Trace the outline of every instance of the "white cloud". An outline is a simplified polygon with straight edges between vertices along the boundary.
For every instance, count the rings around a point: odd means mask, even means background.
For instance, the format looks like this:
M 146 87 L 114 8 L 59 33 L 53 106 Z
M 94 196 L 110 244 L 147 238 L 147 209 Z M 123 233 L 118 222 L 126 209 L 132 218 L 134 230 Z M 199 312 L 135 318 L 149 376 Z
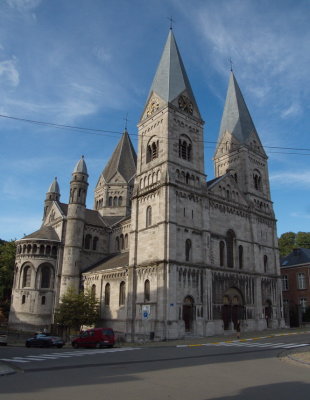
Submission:
M 303 171 L 305 170 L 298 172 L 284 171 L 272 173 L 270 175 L 270 181 L 279 184 L 284 185 L 288 185 L 290 186 L 295 185 L 310 186 L 310 171 Z
M 16 59 L 14 58 L 10 60 L 1 61 L 0 64 L 0 83 L 7 83 L 11 86 L 13 87 L 17 87 L 19 83 L 20 79 L 19 78 L 19 73 L 16 66 Z
M 289 216 L 296 218 L 306 219 L 310 219 L 310 213 L 308 214 L 298 212 L 294 212 L 289 214 L 291 215 Z
M 12 8 L 16 9 L 21 12 L 26 11 L 32 10 L 37 7 L 41 2 L 41 0 L 6 0 L 7 4 Z
M 281 116 L 284 119 L 297 116 L 301 114 L 302 112 L 302 107 L 297 103 L 292 103 L 288 108 L 282 111 Z

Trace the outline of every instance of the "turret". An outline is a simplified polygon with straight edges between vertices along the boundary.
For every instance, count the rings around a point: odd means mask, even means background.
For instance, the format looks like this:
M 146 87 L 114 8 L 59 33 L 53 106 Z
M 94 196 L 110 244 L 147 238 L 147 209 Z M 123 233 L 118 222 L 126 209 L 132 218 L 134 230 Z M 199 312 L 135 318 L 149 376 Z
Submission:
M 66 292 L 68 287 L 73 287 L 77 290 L 79 289 L 81 260 L 80 255 L 83 245 L 83 237 L 85 221 L 85 210 L 88 181 L 88 176 L 86 164 L 83 156 L 76 165 L 73 171 L 70 186 L 70 195 L 67 216 L 65 240 L 64 245 L 63 266 L 61 275 L 60 298 Z
M 44 204 L 44 212 L 43 219 L 44 221 L 46 217 L 51 206 L 54 201 L 59 202 L 60 198 L 60 191 L 59 186 L 57 181 L 57 177 L 55 177 L 54 181 L 53 181 L 48 190 L 46 194 L 46 198 Z

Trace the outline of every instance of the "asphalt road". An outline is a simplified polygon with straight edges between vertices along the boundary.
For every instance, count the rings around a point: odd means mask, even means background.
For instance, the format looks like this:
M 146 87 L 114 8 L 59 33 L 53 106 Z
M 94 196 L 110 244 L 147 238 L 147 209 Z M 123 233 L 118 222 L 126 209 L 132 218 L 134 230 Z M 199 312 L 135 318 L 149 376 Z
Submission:
M 83 349 L 75 350 L 68 347 L 61 349 L 44 349 L 17 347 L 0 348 L 0 360 L 18 369 L 17 374 L 0 377 L 0 400 L 39 400 L 86 399 L 99 400 L 109 399 L 144 400 L 173 399 L 182 400 L 229 399 L 274 400 L 278 398 L 293 400 L 297 395 L 299 400 L 310 400 L 310 368 L 289 362 L 281 356 L 294 349 L 302 349 L 310 340 L 307 334 L 293 336 L 275 337 L 250 341 L 212 344 L 184 347 L 169 346 L 145 347 L 126 347 L 111 349 Z

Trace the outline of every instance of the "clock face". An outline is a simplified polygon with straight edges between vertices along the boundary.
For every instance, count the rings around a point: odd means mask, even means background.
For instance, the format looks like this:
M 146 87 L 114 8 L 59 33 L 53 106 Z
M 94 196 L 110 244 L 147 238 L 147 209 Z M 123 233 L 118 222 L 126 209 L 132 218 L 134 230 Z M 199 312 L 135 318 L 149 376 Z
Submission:
M 158 110 L 159 106 L 159 102 L 157 98 L 156 97 L 152 97 L 146 110 L 146 113 L 148 117 Z
M 181 95 L 178 100 L 179 108 L 184 111 L 192 115 L 193 113 L 193 106 L 190 100 L 187 96 L 183 95 Z

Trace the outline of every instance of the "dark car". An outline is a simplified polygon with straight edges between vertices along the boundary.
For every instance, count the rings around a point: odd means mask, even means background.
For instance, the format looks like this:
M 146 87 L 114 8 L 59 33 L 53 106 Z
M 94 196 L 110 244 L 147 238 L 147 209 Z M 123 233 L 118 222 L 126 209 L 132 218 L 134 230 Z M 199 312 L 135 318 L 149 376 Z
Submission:
M 0 345 L 2 346 L 6 346 L 7 344 L 7 334 L 5 333 L 0 332 Z
M 55 336 L 50 335 L 52 334 L 46 333 L 37 333 L 32 337 L 28 339 L 27 339 L 25 343 L 26 347 L 54 347 L 61 348 L 63 347 L 65 343 L 62 338 Z
M 83 347 L 94 347 L 98 348 L 105 347 L 113 347 L 115 343 L 115 336 L 114 331 L 110 328 L 92 328 L 94 329 L 89 329 L 83 332 L 76 338 L 72 340 L 72 347 L 76 348 Z

